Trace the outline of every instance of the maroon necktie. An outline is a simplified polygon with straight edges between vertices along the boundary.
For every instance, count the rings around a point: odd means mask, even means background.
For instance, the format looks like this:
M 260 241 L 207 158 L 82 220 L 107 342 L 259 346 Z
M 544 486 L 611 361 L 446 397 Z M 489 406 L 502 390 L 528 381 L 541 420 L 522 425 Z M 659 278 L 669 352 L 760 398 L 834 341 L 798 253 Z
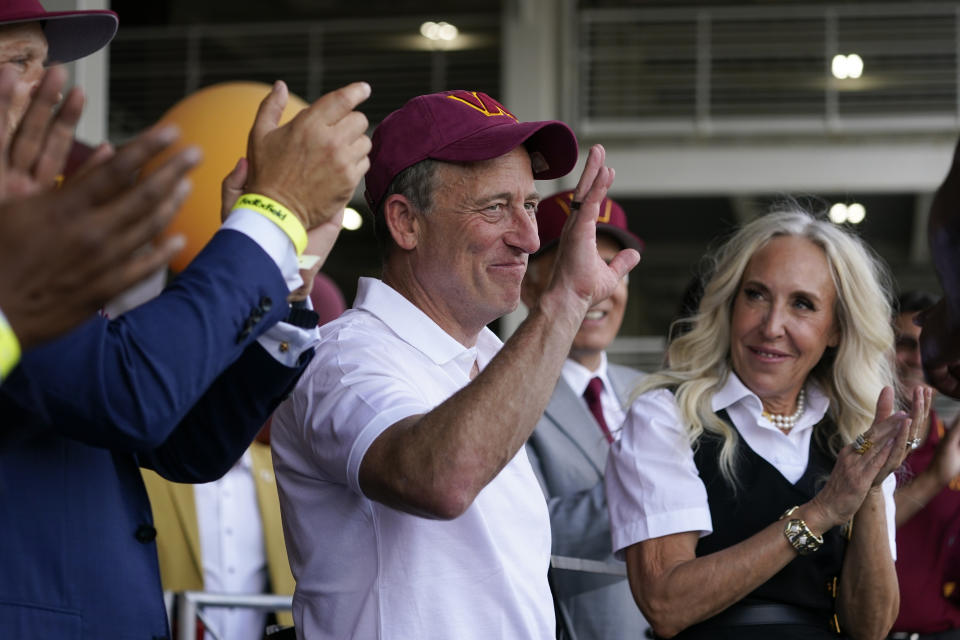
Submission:
M 601 394 L 604 386 L 602 380 L 598 377 L 594 377 L 589 382 L 585 390 L 583 395 L 588 407 L 602 430 L 608 443 L 613 443 L 613 437 L 607 425 L 602 411 Z

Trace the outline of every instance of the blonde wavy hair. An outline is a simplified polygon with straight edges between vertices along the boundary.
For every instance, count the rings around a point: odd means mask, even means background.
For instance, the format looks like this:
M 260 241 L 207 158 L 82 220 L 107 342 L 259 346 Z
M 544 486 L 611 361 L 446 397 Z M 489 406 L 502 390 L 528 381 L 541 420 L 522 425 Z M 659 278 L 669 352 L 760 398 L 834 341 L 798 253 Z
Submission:
M 707 265 L 708 279 L 696 314 L 676 321 L 692 328 L 671 342 L 667 352 L 668 368 L 647 376 L 634 391 L 633 397 L 657 388 L 672 389 L 692 447 L 705 431 L 723 439 L 719 457 L 721 473 L 736 488 L 735 454 L 738 432 L 716 415 L 711 408 L 711 398 L 724 385 L 732 368 L 730 353 L 732 308 L 745 270 L 752 256 L 775 236 L 798 236 L 809 240 L 824 250 L 836 291 L 835 317 L 840 335 L 839 345 L 828 349 L 809 375 L 830 398 L 829 414 L 839 431 L 826 445 L 835 453 L 873 423 L 878 395 L 884 386 L 895 386 L 894 337 L 891 321 L 891 285 L 885 266 L 860 239 L 830 223 L 797 209 L 776 211 L 745 225 L 717 250 Z

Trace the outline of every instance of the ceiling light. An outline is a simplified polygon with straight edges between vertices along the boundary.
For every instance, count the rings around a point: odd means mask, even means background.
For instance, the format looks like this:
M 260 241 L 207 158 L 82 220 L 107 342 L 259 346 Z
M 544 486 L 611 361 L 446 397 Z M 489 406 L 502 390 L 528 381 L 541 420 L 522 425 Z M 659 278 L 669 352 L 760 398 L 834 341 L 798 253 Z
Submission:
M 838 79 L 856 79 L 862 76 L 864 68 L 864 63 L 862 58 L 856 53 L 846 55 L 838 54 L 833 57 L 831 64 L 831 70 L 834 77 Z
M 354 231 L 358 229 L 362 226 L 363 220 L 361 214 L 353 208 L 348 207 L 344 211 L 342 223 L 342 228 L 350 231 Z
M 449 42 L 456 39 L 459 34 L 458 27 L 443 21 L 439 22 L 428 21 L 423 23 L 420 28 L 420 33 L 427 39 L 435 41 L 440 40 Z
M 829 211 L 828 216 L 832 223 L 839 224 L 849 223 L 855 225 L 860 223 L 865 219 L 866 213 L 865 207 L 859 203 L 855 202 L 848 205 L 843 203 L 837 203 L 832 206 Z

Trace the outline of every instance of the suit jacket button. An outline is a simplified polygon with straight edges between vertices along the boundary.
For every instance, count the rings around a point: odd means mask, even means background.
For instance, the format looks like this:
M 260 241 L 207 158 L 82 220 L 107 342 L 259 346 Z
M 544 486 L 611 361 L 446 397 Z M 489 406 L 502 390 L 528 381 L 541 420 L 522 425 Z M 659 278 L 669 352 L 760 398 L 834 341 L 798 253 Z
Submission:
M 157 532 L 153 526 L 146 524 L 142 524 L 137 527 L 135 534 L 135 537 L 137 541 L 144 544 L 151 542 L 156 538 Z
M 260 309 L 264 312 L 269 312 L 272 307 L 272 302 L 271 298 L 265 296 L 260 299 L 259 304 Z
M 264 314 L 263 311 L 259 310 L 260 309 L 255 309 L 250 313 L 248 321 L 253 321 L 251 322 L 256 323 L 263 319 Z

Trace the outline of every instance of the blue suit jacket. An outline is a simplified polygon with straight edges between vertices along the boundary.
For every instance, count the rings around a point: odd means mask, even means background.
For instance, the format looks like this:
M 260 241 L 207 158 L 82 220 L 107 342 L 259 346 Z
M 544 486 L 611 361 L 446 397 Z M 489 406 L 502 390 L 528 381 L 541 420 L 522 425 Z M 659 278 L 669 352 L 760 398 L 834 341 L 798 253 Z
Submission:
M 169 636 L 159 577 L 151 511 L 139 470 L 141 464 L 176 482 L 205 482 L 223 475 L 246 448 L 271 411 L 291 387 L 313 352 L 306 353 L 296 369 L 282 366 L 255 342 L 256 337 L 287 314 L 287 285 L 273 261 L 256 243 L 237 231 L 220 230 L 192 264 L 159 297 L 112 321 L 97 317 L 61 339 L 27 353 L 0 391 L 0 637 L 13 639 L 151 639 Z

